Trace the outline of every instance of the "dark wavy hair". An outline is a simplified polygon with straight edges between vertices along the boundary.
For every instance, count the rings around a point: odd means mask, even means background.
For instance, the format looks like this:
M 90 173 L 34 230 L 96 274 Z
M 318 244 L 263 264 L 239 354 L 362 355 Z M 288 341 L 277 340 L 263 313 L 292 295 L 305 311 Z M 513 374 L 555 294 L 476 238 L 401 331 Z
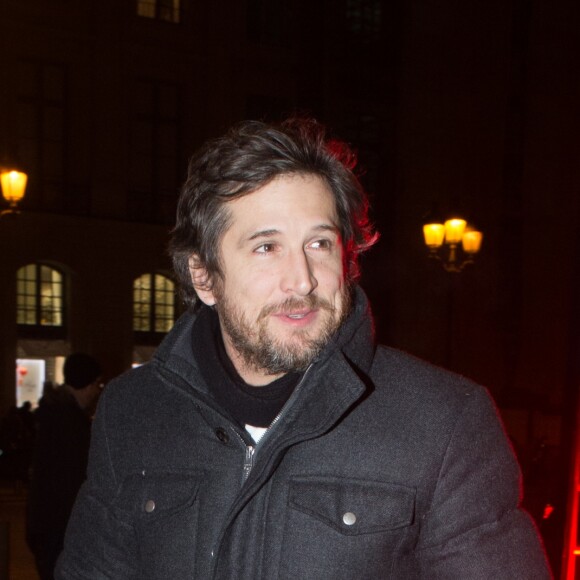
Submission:
M 230 215 L 227 209 L 227 202 L 249 194 L 267 184 L 278 176 L 295 174 L 319 176 L 325 181 L 334 195 L 341 234 L 346 251 L 347 279 L 352 282 L 359 276 L 358 256 L 374 244 L 378 236 L 368 218 L 368 199 L 354 171 L 356 156 L 345 143 L 327 138 L 325 128 L 313 119 L 292 118 L 276 125 L 255 121 L 245 121 L 233 127 L 224 136 L 208 142 L 194 154 L 189 163 L 188 176 L 183 186 L 178 204 L 176 224 L 171 233 L 169 251 L 184 300 L 189 306 L 194 306 L 197 297 L 191 281 L 189 266 L 190 258 L 194 253 L 210 275 L 221 275 L 220 240 L 228 227 Z

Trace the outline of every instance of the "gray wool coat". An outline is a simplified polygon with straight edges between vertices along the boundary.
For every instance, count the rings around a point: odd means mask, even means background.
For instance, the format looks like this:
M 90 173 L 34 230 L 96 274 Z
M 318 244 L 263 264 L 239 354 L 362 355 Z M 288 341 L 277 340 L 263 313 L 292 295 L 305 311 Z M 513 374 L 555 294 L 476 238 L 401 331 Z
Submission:
M 155 579 L 318 580 L 437 579 L 543 580 L 551 577 L 537 532 L 528 515 L 520 509 L 520 472 L 487 391 L 471 382 L 392 349 L 374 346 L 372 320 L 365 295 L 358 288 L 354 310 L 335 338 L 313 365 L 258 445 L 218 407 L 193 358 L 190 341 L 195 315 L 185 314 L 163 342 L 151 363 L 125 374 L 109 385 L 101 399 L 93 430 L 89 474 L 74 507 L 56 577 L 60 579 Z

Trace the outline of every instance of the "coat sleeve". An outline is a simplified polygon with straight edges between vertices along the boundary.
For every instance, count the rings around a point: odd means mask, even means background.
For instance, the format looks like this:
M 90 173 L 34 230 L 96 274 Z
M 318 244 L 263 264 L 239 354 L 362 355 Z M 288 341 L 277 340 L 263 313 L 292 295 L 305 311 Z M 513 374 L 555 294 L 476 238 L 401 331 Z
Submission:
M 128 521 L 124 520 L 114 508 L 114 502 L 118 493 L 119 485 L 110 455 L 107 434 L 107 390 L 101 398 L 92 430 L 87 478 L 78 495 L 68 524 L 63 551 L 58 561 L 55 573 L 56 580 L 93 580 L 118 579 L 130 580 L 139 578 L 136 556 L 138 552 L 133 528 Z
M 445 454 L 432 503 L 421 524 L 421 535 L 417 551 L 422 578 L 433 580 L 445 579 L 498 580 L 547 580 L 552 578 L 539 535 L 529 515 L 521 509 L 521 477 L 519 468 L 494 405 L 484 389 L 477 389 L 465 394 L 466 404 L 456 424 Z

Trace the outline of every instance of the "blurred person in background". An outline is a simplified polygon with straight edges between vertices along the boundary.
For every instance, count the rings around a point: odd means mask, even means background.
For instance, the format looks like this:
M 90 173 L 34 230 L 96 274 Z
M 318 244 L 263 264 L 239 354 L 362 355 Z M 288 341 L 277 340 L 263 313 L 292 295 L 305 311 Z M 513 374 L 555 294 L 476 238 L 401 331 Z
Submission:
M 66 526 L 78 491 L 86 476 L 92 419 L 101 390 L 102 369 L 98 361 L 90 355 L 83 353 L 73 353 L 66 358 L 63 368 L 64 384 L 45 392 L 35 412 L 36 435 L 32 461 L 31 477 L 27 508 L 26 539 L 29 547 L 35 558 L 36 566 L 41 580 L 53 580 L 55 563 L 62 549 Z

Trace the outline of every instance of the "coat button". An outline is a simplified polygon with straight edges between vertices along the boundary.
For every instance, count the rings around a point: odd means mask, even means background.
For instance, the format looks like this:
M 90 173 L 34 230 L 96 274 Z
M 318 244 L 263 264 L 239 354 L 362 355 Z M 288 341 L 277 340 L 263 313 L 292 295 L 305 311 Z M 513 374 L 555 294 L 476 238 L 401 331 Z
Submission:
M 355 524 L 356 520 L 357 519 L 355 514 L 351 512 L 346 512 L 343 516 L 343 523 L 346 525 L 351 526 Z
M 223 443 L 228 443 L 229 439 L 229 436 L 225 429 L 221 428 L 216 428 L 215 433 L 219 441 Z
M 154 501 L 152 500 L 148 500 L 145 505 L 145 511 L 148 513 L 152 513 L 155 509 L 156 506 Z

